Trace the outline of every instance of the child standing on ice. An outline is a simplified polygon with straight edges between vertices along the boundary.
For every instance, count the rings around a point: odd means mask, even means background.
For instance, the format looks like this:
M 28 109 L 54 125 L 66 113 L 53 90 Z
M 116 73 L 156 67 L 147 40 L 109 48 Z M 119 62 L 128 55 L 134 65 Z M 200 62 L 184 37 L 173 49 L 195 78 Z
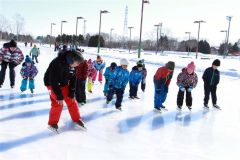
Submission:
M 144 61 L 145 60 L 141 60 L 137 62 L 143 65 L 142 70 L 142 76 L 141 85 L 141 89 L 144 93 L 146 87 L 146 83 L 147 71 Z
M 194 62 L 192 62 L 188 64 L 187 67 L 183 68 L 181 73 L 178 75 L 177 80 L 177 84 L 179 88 L 179 90 L 177 96 L 177 109 L 180 110 L 182 109 L 183 102 L 184 96 L 185 90 L 186 92 L 186 105 L 190 111 L 192 108 L 192 97 L 191 93 L 193 88 L 195 88 L 198 82 L 198 78 L 196 73 L 194 72 L 195 70 L 195 66 Z
M 115 105 L 116 109 L 121 110 L 121 105 L 123 97 L 124 91 L 128 82 L 129 78 L 129 71 L 127 69 L 129 63 L 128 63 L 127 59 L 124 58 L 120 60 L 120 66 L 116 67 L 116 68 L 113 73 L 110 77 L 109 82 L 109 91 L 107 97 L 107 105 L 112 99 L 114 94 L 116 94 L 116 98 L 117 97 Z
M 90 58 L 87 62 L 88 66 L 87 77 L 88 81 L 87 79 L 87 88 L 88 92 L 92 93 L 93 79 L 94 76 L 96 76 L 97 72 L 91 59 Z
M 220 61 L 219 59 L 215 59 L 212 64 L 213 65 L 205 70 L 203 75 L 202 78 L 204 82 L 204 107 L 208 109 L 209 108 L 208 104 L 209 98 L 210 92 L 211 94 L 213 107 L 220 109 L 220 108 L 217 104 L 217 96 L 216 94 L 217 86 L 220 80 L 220 73 L 217 68 L 220 66 Z
M 137 63 L 137 65 L 133 67 L 131 73 L 130 71 L 129 82 L 130 87 L 129 94 L 129 98 L 134 99 L 140 99 L 137 95 L 138 87 L 141 81 L 143 76 L 142 73 L 142 69 L 143 65 L 141 63 Z
M 118 65 L 114 62 L 112 62 L 110 66 L 106 68 L 104 75 L 105 79 L 104 90 L 103 89 L 104 95 L 105 97 L 106 95 L 106 98 L 109 90 L 109 79 L 111 75 L 114 71 L 117 66 Z
M 100 55 L 97 55 L 97 59 L 93 61 L 94 66 L 97 72 L 100 72 L 98 74 L 98 80 L 101 84 L 102 83 L 103 71 L 103 70 L 105 67 L 105 63 L 102 59 Z M 95 82 L 97 75 L 97 73 L 93 76 L 93 84 Z
M 154 86 L 155 90 L 154 97 L 154 106 L 155 110 L 161 112 L 161 109 L 165 109 L 166 108 L 163 104 L 165 101 L 167 96 L 169 84 L 170 84 L 173 74 L 175 66 L 175 63 L 172 61 L 168 61 L 165 66 L 158 68 L 154 76 Z
M 22 67 L 20 73 L 23 79 L 21 85 L 20 89 L 22 92 L 26 90 L 27 88 L 27 84 L 29 79 L 29 84 L 28 88 L 30 89 L 31 93 L 33 93 L 33 89 L 35 89 L 34 79 L 38 72 L 38 71 L 31 58 L 27 55 L 25 59 L 25 61 L 22 65 Z

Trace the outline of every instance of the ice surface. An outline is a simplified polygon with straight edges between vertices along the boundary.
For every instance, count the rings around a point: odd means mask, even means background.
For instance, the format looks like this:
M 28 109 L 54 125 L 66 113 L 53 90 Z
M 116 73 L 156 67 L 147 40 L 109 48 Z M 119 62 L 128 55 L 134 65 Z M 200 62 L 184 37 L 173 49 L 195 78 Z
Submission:
M 205 68 L 209 67 L 216 56 L 210 56 L 200 55 L 199 59 L 194 59 L 195 53 L 191 53 L 191 55 L 172 53 L 161 55 L 153 53 L 146 53 L 142 55 L 146 62 L 146 66 L 148 70 L 147 87 L 144 93 L 139 90 L 138 94 L 141 100 L 132 100 L 128 99 L 128 85 L 126 89 L 123 102 L 123 112 L 116 111 L 114 105 L 115 100 L 109 104 L 105 104 L 105 99 L 103 95 L 103 85 L 95 83 L 92 94 L 87 93 L 87 104 L 83 106 L 79 106 L 82 117 L 86 124 L 88 131 L 83 131 L 75 127 L 70 118 L 68 111 L 65 106 L 61 115 L 59 126 L 59 130 L 60 134 L 54 134 L 47 129 L 48 115 L 50 107 L 48 92 L 43 83 L 43 75 L 49 63 L 57 54 L 52 49 L 47 46 L 40 46 L 41 54 L 37 65 L 39 72 L 36 78 L 36 88 L 33 97 L 28 89 L 25 93 L 21 93 L 19 87 L 22 80 L 19 73 L 20 65 L 16 69 L 16 85 L 14 89 L 10 89 L 9 82 L 9 74 L 7 70 L 4 86 L 0 90 L 0 160 L 48 160 L 52 159 L 63 160 L 83 159 L 90 160 L 120 160 L 127 159 L 132 160 L 137 159 L 152 160 L 156 159 L 169 160 L 185 159 L 186 160 L 224 160 L 239 159 L 240 135 L 240 111 L 239 100 L 240 80 L 240 60 L 236 58 L 223 59 L 219 57 L 222 63 L 219 69 L 222 75 L 217 91 L 218 99 L 218 103 L 222 108 L 221 112 L 212 108 L 208 111 L 203 109 L 203 83 L 201 77 Z M 184 105 L 182 112 L 177 112 L 176 107 L 176 101 L 178 89 L 176 85 L 176 78 L 182 67 L 186 66 L 190 61 L 194 61 L 197 66 L 197 73 L 199 80 L 197 87 L 193 91 L 193 108 L 191 114 Z M 176 61 L 176 69 L 172 81 L 170 85 L 167 99 L 165 103 L 168 109 L 161 114 L 153 112 L 153 76 L 157 68 L 164 64 L 170 60 Z M 101 54 L 108 65 L 113 61 L 119 62 L 120 57 L 125 57 L 129 59 L 130 63 L 129 70 L 135 64 L 137 55 L 134 53 L 129 55 L 126 51 L 121 52 L 114 50 L 102 49 Z M 85 48 L 84 58 L 96 58 L 96 48 Z M 25 55 L 29 53 L 30 47 L 25 47 L 20 42 L 19 46 L 23 50 Z

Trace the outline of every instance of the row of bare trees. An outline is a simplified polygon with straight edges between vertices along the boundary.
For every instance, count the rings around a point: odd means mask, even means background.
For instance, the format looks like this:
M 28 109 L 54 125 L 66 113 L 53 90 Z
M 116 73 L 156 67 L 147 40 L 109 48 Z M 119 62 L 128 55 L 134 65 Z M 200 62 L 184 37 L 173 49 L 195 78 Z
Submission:
M 33 40 L 32 36 L 28 34 L 23 34 L 24 30 L 25 22 L 24 18 L 19 14 L 15 14 L 12 18 L 13 19 L 8 19 L 6 18 L 2 15 L 0 15 L 0 40 L 4 39 L 5 40 L 16 39 L 14 40 L 21 41 L 25 41 L 29 42 Z

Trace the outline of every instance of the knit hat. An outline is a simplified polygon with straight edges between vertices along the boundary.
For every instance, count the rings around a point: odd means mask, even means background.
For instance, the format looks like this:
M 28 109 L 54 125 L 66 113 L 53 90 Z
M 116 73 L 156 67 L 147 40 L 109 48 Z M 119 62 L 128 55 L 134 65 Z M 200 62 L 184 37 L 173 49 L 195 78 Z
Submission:
M 220 60 L 219 59 L 215 59 L 212 64 L 212 65 L 219 66 L 220 66 Z
M 30 55 L 26 55 L 25 62 L 26 63 L 32 63 L 32 59 L 28 56 Z
M 66 51 L 66 59 L 68 64 L 73 64 L 75 60 L 76 61 L 77 61 L 81 63 L 84 59 L 81 53 L 77 51 Z
M 142 59 L 138 61 L 137 64 L 138 66 L 138 64 L 142 64 L 143 66 L 144 62 L 144 59 Z
M 129 63 L 127 59 L 123 58 L 120 60 L 120 65 L 128 65 Z
M 139 63 L 138 62 L 137 67 L 143 67 L 143 64 Z
M 193 61 L 191 62 L 187 65 L 187 69 L 194 71 L 195 69 L 195 65 Z
M 175 66 L 175 62 L 172 61 L 168 61 L 170 62 L 167 62 L 165 66 L 166 66 L 166 68 L 170 70 L 174 70 Z
M 118 65 L 114 62 L 112 62 L 110 66 L 112 69 L 116 69 L 114 68 Z
M 13 40 L 12 39 L 9 43 L 9 47 L 15 47 L 16 48 L 17 47 L 17 43 Z

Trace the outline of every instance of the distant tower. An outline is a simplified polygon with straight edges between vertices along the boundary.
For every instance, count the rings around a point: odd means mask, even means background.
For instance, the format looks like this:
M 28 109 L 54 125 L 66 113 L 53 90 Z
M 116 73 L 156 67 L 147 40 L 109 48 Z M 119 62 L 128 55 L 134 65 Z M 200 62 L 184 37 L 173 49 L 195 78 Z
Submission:
M 122 48 L 127 48 L 127 41 L 128 27 L 128 6 L 126 6 L 125 11 L 124 25 L 123 29 L 122 40 Z
M 84 29 L 83 27 L 84 31 L 83 35 L 85 38 L 86 32 L 86 21 L 88 21 L 84 19 Z

